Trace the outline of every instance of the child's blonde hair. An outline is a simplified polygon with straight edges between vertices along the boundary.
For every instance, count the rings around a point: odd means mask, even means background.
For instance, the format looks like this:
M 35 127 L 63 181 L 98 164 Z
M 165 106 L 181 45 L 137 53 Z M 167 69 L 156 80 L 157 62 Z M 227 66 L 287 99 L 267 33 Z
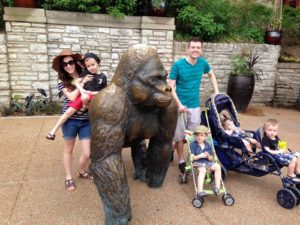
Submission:
M 264 132 L 266 128 L 270 126 L 277 126 L 278 125 L 278 121 L 275 119 L 268 119 L 264 124 L 264 128 L 263 126 Z

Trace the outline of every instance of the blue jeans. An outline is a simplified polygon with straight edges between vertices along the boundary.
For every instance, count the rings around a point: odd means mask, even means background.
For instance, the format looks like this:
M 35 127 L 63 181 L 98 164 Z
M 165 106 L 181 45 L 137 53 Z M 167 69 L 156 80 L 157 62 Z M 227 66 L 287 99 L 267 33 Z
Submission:
M 70 140 L 75 139 L 78 134 L 80 140 L 85 139 L 90 139 L 91 137 L 91 129 L 90 125 L 89 120 L 88 120 L 69 119 L 63 124 L 62 128 L 63 136 L 65 140 Z

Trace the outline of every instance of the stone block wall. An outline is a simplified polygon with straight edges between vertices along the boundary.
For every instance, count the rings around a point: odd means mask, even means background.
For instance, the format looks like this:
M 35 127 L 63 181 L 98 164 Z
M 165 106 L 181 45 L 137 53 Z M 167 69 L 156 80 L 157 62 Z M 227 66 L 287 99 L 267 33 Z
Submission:
M 0 106 L 1 104 L 1 103 L 5 103 L 10 101 L 9 78 L 8 65 L 7 47 L 6 44 L 6 37 L 5 33 L 0 33 Z
M 280 106 L 300 108 L 300 64 L 298 63 L 279 63 L 277 66 L 278 71 L 277 73 L 276 80 L 276 84 L 275 88 L 276 88 L 274 99 L 274 105 Z
M 110 80 L 116 68 L 122 54 L 128 47 L 138 43 L 142 43 L 152 45 L 156 47 L 163 63 L 166 68 L 170 68 L 173 61 L 172 54 L 173 44 L 174 18 L 142 17 L 132 17 L 128 16 L 123 19 L 119 19 L 108 15 L 54 11 L 46 11 L 42 9 L 36 9 L 12 8 L 6 7 L 4 17 L 6 22 L 7 54 L 7 59 L 9 71 L 9 80 L 4 75 L 0 77 L 8 83 L 0 89 L 0 95 L 10 96 L 6 93 L 9 91 L 11 96 L 19 94 L 25 97 L 31 93 L 36 93 L 38 88 L 44 88 L 50 97 L 55 100 L 57 93 L 57 74 L 51 67 L 52 60 L 62 49 L 72 49 L 72 51 L 82 53 L 93 52 L 99 55 L 101 59 L 101 70 L 108 75 L 108 80 Z M 9 100 L 3 99 L 0 104 L 9 104 Z

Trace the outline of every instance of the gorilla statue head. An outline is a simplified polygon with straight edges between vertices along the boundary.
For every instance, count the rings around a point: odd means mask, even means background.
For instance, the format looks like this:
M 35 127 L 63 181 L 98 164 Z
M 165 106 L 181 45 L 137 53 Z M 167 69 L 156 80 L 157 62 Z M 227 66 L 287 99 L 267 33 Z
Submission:
M 153 47 L 142 44 L 138 44 L 131 47 L 124 53 L 119 63 L 114 76 L 112 82 L 123 89 L 129 96 L 133 104 L 139 106 L 139 105 L 145 107 L 149 106 L 164 107 L 170 104 L 172 99 L 171 94 L 171 88 L 167 84 L 167 74 L 162 64 L 155 48 Z

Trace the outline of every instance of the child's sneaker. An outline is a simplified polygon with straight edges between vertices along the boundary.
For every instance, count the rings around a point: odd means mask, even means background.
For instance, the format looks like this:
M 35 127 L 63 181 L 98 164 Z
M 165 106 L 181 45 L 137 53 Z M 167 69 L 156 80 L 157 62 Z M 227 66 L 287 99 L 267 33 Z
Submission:
M 186 162 L 183 162 L 178 165 L 179 169 L 181 172 L 181 173 L 185 173 L 185 170 Z
M 218 188 L 215 186 L 213 186 L 213 191 L 216 196 L 219 194 L 219 188 Z
M 197 197 L 200 198 L 208 196 L 209 195 L 205 192 L 203 191 L 198 193 L 197 192 Z

